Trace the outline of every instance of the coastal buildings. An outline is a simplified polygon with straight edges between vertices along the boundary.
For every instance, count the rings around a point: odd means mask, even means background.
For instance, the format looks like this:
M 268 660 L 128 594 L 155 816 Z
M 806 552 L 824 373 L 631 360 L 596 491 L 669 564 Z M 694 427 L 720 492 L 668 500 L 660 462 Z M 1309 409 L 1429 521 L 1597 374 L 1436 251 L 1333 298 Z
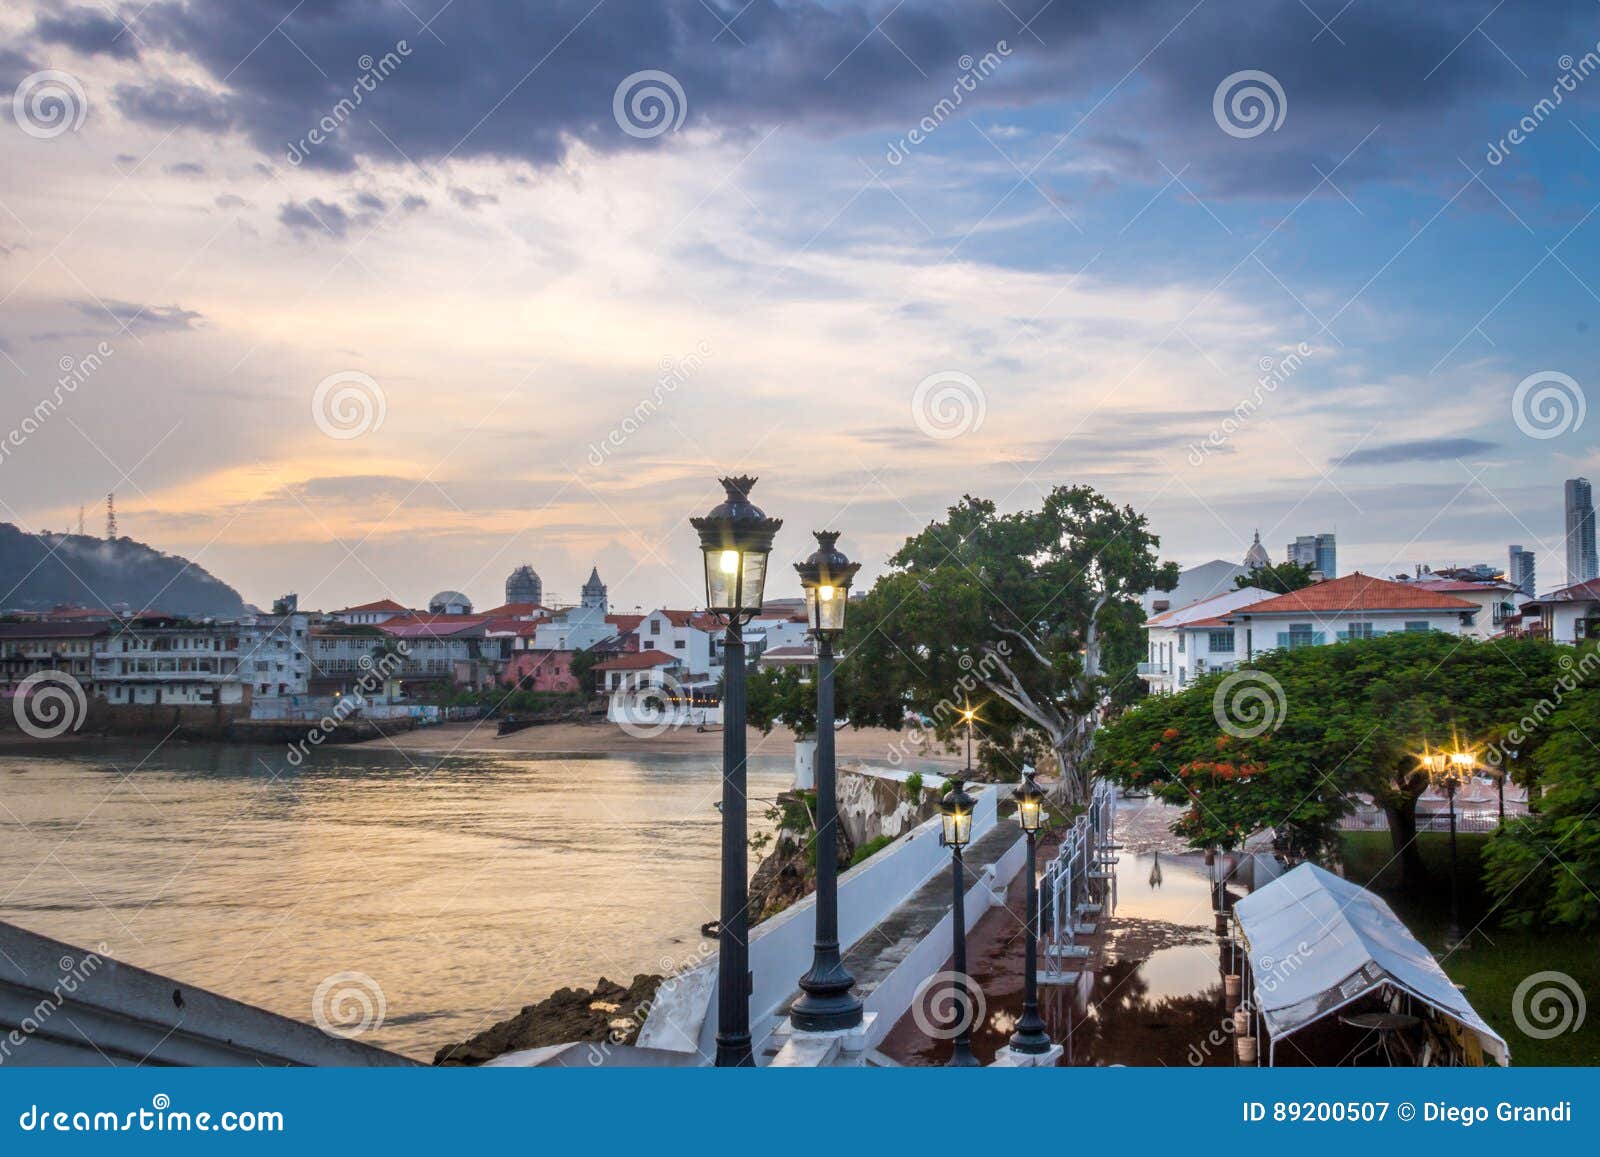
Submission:
M 1436 577 L 1411 582 L 1411 587 L 1460 598 L 1476 604 L 1478 611 L 1460 633 L 1482 640 L 1506 633 L 1510 625 L 1516 620 L 1530 597 L 1511 582 L 1497 578 L 1487 581 L 1476 581 L 1453 578 Z
M 194 622 L 182 619 L 144 620 L 123 624 L 104 641 L 92 660 L 92 690 L 112 705 L 251 706 L 307 694 L 310 672 L 308 615 L 297 613 L 252 616 L 231 622 Z
M 1533 552 L 1524 550 L 1520 544 L 1512 544 L 1509 548 L 1509 558 L 1506 578 L 1527 596 L 1532 597 L 1537 593 L 1536 572 L 1536 559 Z
M 1588 582 L 1600 576 L 1600 561 L 1597 557 L 1596 528 L 1591 484 L 1585 477 L 1566 480 L 1564 486 L 1565 510 L 1566 580 L 1569 587 Z
M 413 614 L 410 610 L 391 599 L 384 599 L 332 612 L 328 617 L 340 622 L 356 625 L 375 625 L 394 618 Z

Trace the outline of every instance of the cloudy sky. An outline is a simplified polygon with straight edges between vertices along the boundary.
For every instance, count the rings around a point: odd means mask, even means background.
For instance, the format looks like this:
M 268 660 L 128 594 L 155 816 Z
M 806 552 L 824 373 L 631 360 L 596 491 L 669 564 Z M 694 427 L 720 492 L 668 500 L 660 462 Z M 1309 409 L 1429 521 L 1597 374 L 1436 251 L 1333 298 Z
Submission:
M 197 560 L 259 604 L 288 589 L 327 609 L 386 596 L 414 605 L 446 587 L 492 605 L 513 565 L 531 561 L 554 597 L 571 597 L 596 562 L 618 606 L 694 603 L 701 595 L 690 517 L 716 501 L 718 472 L 753 472 L 788 557 L 808 552 L 810 528 L 835 527 L 872 576 L 901 540 L 966 491 L 1021 509 L 1058 482 L 1085 481 L 1149 513 L 1167 556 L 1184 563 L 1242 556 L 1257 527 L 1275 559 L 1295 534 L 1336 530 L 1342 571 L 1504 561 L 1511 541 L 1537 550 L 1542 588 L 1562 579 L 1561 480 L 1598 471 L 1594 415 L 1580 425 L 1600 311 L 1600 9 L 1587 0 L 1391 6 L 1367 0 L 972 0 L 960 3 L 731 0 L 257 0 L 27 5 L 0 14 L 0 287 L 0 517 L 31 529 L 102 528 L 104 494 L 115 489 L 124 534 Z

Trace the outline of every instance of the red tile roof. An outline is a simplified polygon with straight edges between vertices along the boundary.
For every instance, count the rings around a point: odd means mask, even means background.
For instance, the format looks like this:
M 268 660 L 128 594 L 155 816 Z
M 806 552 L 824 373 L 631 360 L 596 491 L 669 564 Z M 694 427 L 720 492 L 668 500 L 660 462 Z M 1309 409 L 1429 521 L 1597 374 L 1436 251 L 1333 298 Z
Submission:
M 1540 597 L 1537 601 L 1543 603 L 1569 601 L 1600 600 L 1600 578 L 1558 589 Z
M 388 612 L 398 614 L 409 614 L 409 609 L 390 599 L 383 599 L 378 601 L 345 608 L 335 613 L 340 614 L 363 612 Z
M 628 653 L 596 664 L 592 670 L 629 670 L 646 669 L 678 663 L 678 657 L 667 652 L 654 650 Z
M 1480 609 L 1477 604 L 1446 594 L 1418 588 L 1417 583 L 1396 583 L 1356 572 L 1350 575 L 1323 581 L 1297 591 L 1238 608 L 1222 617 L 1230 620 L 1244 616 L 1306 613 L 1327 614 L 1397 610 L 1475 611 Z
M 626 633 L 634 631 L 643 620 L 645 616 L 641 614 L 611 614 L 606 616 L 606 622 L 619 628 L 619 633 Z
M 522 602 L 518 603 L 509 603 L 487 610 L 475 613 L 491 618 L 527 618 L 533 616 L 546 617 L 549 613 L 548 609 L 539 604 L 531 602 Z

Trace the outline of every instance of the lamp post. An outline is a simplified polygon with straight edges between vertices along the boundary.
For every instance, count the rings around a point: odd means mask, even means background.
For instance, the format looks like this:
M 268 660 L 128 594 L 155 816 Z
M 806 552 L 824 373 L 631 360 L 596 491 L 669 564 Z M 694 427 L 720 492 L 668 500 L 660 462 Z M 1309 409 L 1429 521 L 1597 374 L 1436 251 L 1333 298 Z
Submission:
M 1036 872 L 1036 837 L 1043 820 L 1045 793 L 1036 785 L 1034 768 L 1025 767 L 1023 781 L 1013 794 L 1018 810 L 1018 821 L 1026 835 L 1027 847 L 1026 884 L 1025 977 L 1023 1012 L 1008 1043 L 1015 1052 L 1038 1055 L 1049 1052 L 1053 1043 L 1038 1009 L 1037 964 L 1037 936 L 1039 912 Z
M 749 1019 L 751 980 L 748 965 L 748 849 L 746 783 L 746 713 L 744 624 L 761 609 L 768 557 L 781 520 L 768 518 L 748 497 L 756 479 L 743 476 L 720 479 L 726 499 L 703 517 L 691 519 L 703 550 L 708 611 L 725 625 L 724 646 L 722 832 L 719 941 L 717 1067 L 750 1067 L 754 1065 Z
M 943 841 L 952 851 L 953 908 L 952 917 L 954 971 L 959 979 L 961 1007 L 951 1055 L 946 1067 L 977 1067 L 979 1063 L 971 1050 L 971 1024 L 973 1004 L 968 987 L 964 909 L 964 878 L 963 849 L 970 842 L 974 799 L 966 792 L 961 779 L 955 779 L 940 805 Z
M 1461 932 L 1459 906 L 1459 877 L 1455 799 L 1460 782 L 1470 776 L 1475 765 L 1473 753 L 1458 749 L 1449 753 L 1426 752 L 1418 758 L 1428 773 L 1430 781 L 1443 788 L 1447 797 L 1449 817 L 1450 893 L 1450 917 L 1445 940 L 1447 951 L 1465 946 L 1465 940 Z
M 965 769 L 966 777 L 969 779 L 973 770 L 972 759 L 973 729 L 976 712 L 969 705 L 963 711 L 963 718 L 966 724 L 967 731 L 966 740 L 966 762 Z
M 854 980 L 841 960 L 838 933 L 837 882 L 837 809 L 834 731 L 834 643 L 842 634 L 850 584 L 859 567 L 836 548 L 838 532 L 814 532 L 819 547 L 805 562 L 796 565 L 805 598 L 809 628 L 817 646 L 817 720 L 816 777 L 817 802 L 815 935 L 811 969 L 798 981 L 803 993 L 791 1007 L 791 1023 L 798 1030 L 822 1032 L 851 1029 L 863 1022 L 863 1004 L 851 992 Z

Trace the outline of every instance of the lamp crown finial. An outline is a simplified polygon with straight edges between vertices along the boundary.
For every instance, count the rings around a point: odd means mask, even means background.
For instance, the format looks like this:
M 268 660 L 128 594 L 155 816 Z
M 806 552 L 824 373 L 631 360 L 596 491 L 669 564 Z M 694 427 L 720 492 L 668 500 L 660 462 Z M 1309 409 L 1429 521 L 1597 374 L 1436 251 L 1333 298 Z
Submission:
M 829 552 L 833 551 L 841 535 L 840 531 L 813 531 L 814 537 L 823 551 Z
M 739 475 L 723 477 L 719 480 L 730 500 L 743 500 L 748 501 L 750 491 L 759 479 L 754 476 Z

